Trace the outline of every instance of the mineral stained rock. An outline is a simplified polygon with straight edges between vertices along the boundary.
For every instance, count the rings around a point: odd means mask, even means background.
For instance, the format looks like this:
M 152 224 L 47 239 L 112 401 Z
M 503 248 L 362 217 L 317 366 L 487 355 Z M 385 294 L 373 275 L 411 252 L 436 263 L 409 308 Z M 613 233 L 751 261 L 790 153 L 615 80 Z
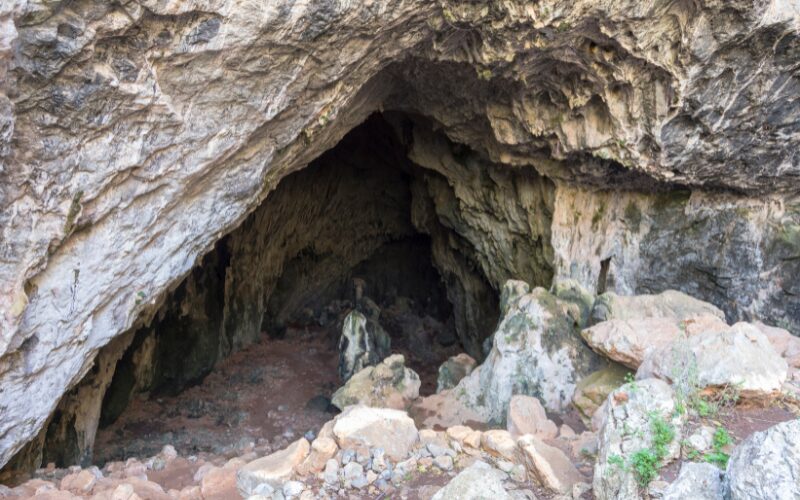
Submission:
M 213 244 L 243 221 L 287 174 L 305 166 L 373 112 L 395 110 L 427 116 L 445 134 L 463 169 L 426 162 L 423 150 L 409 153 L 435 175 L 417 188 L 442 195 L 416 214 L 434 241 L 434 259 L 454 285 L 447 293 L 456 305 L 457 329 L 466 332 L 471 355 L 477 355 L 488 307 L 486 300 L 512 276 L 543 284 L 553 277 L 572 278 L 592 289 L 642 293 L 677 288 L 722 307 L 729 320 L 755 316 L 795 332 L 799 328 L 800 204 L 797 199 L 799 87 L 793 73 L 798 54 L 799 8 L 792 2 L 678 2 L 526 0 L 475 2 L 403 0 L 351 2 L 249 2 L 233 0 L 123 2 L 14 0 L 0 4 L 0 388 L 0 465 L 39 432 L 65 392 L 88 373 L 100 348 L 144 320 Z M 463 192 L 473 182 L 494 186 L 485 200 Z M 483 208 L 478 215 L 466 204 L 450 203 L 460 198 Z M 442 216 L 438 225 L 422 217 L 430 212 Z M 488 175 L 469 177 L 475 166 Z M 481 267 L 486 281 L 473 275 Z

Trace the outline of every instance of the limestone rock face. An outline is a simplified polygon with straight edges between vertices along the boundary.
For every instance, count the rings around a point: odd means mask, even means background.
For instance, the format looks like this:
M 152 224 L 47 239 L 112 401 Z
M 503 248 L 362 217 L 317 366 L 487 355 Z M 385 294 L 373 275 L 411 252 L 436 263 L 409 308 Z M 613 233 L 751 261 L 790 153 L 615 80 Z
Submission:
M 406 409 L 419 395 L 419 390 L 421 383 L 418 375 L 412 370 L 405 367 L 405 361 L 402 355 L 397 354 L 388 357 L 375 366 L 368 366 L 353 375 L 346 383 L 333 394 L 331 401 L 334 406 L 343 409 L 347 406 L 359 404 L 374 407 L 385 407 L 397 409 Z
M 796 419 L 773 426 L 765 431 L 754 433 L 735 449 L 729 461 L 725 477 L 725 495 L 732 500 L 740 500 L 756 498 L 764 498 L 780 500 L 796 500 L 800 489 L 800 422 Z
M 451 391 L 467 405 L 483 416 L 486 421 L 504 422 L 510 401 L 514 394 L 536 396 L 549 411 L 560 411 L 570 402 L 578 380 L 598 366 L 601 360 L 579 338 L 579 325 L 571 312 L 571 304 L 560 300 L 541 287 L 530 291 L 528 285 L 522 282 L 510 280 L 504 287 L 501 300 L 502 318 L 495 333 L 492 349 L 486 360 Z
M 675 395 L 673 389 L 663 381 L 656 379 L 647 379 L 624 385 L 610 394 L 607 400 L 606 418 L 598 436 L 598 447 L 597 460 L 594 470 L 593 486 L 595 497 L 601 500 L 629 498 L 640 498 L 638 485 L 630 464 L 631 457 L 638 451 L 650 448 L 652 444 L 654 418 L 658 418 L 674 430 L 674 437 L 666 446 L 664 461 L 669 462 L 680 454 L 680 437 L 685 417 L 675 411 L 676 407 Z
M 357 311 L 353 311 L 345 318 L 338 346 L 339 352 L 339 362 L 338 366 L 340 378 L 344 381 L 348 381 L 352 376 L 366 367 L 376 365 L 390 353 L 390 338 L 377 321 Z
M 631 294 L 681 287 L 724 308 L 731 320 L 754 316 L 800 328 L 799 252 L 800 208 L 797 197 L 798 90 L 791 76 L 797 56 L 798 9 L 793 2 L 674 3 L 664 8 L 633 0 L 565 2 L 561 0 L 467 2 L 407 0 L 351 2 L 141 1 L 135 2 L 10 0 L 0 4 L 0 387 L 0 463 L 4 464 L 43 427 L 62 395 L 87 374 L 99 350 L 131 327 L 142 325 L 203 254 L 245 219 L 288 173 L 302 168 L 375 110 L 419 113 L 437 123 L 454 145 L 471 149 L 461 164 L 430 167 L 432 179 L 415 187 L 439 195 L 416 213 L 415 223 L 434 239 L 434 259 L 454 283 L 449 292 L 473 356 L 492 323 L 492 297 L 510 277 L 546 284 L 552 276 L 575 279 L 590 289 Z M 486 198 L 463 193 L 474 184 L 491 187 Z M 476 177 L 471 166 L 493 164 Z

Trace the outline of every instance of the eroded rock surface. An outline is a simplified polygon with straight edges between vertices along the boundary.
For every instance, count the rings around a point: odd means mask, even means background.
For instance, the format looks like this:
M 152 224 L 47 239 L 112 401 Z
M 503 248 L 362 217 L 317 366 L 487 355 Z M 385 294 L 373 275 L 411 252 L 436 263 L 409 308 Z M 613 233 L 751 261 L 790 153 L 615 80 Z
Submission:
M 509 403 L 514 394 L 536 396 L 548 410 L 560 411 L 570 402 L 578 380 L 598 366 L 600 359 L 580 339 L 579 328 L 569 303 L 562 301 L 542 288 L 531 290 L 525 282 L 509 281 L 504 287 L 501 301 L 503 316 L 494 335 L 492 350 L 486 360 L 450 392 L 482 416 L 486 421 L 504 422 Z
M 420 380 L 418 375 L 412 370 L 405 367 L 405 361 L 403 355 L 391 355 L 375 366 L 368 366 L 353 375 L 346 383 L 333 394 L 331 401 L 333 405 L 343 410 L 347 406 L 359 404 L 374 407 L 385 407 L 397 409 L 406 409 L 419 396 Z
M 667 463 L 677 457 L 680 452 L 681 430 L 686 417 L 676 411 L 675 393 L 667 383 L 657 379 L 647 379 L 623 385 L 608 396 L 605 420 L 598 436 L 598 447 L 597 460 L 594 470 L 593 486 L 595 498 L 602 499 L 640 498 L 640 487 L 631 464 L 635 453 L 651 449 L 656 429 L 654 426 L 661 422 L 672 430 L 673 436 L 664 446 L 664 455 L 659 462 Z
M 457 327 L 474 357 L 494 320 L 492 298 L 509 277 L 544 285 L 553 276 L 576 279 L 591 290 L 630 293 L 679 288 L 722 307 L 731 320 L 757 316 L 796 330 L 800 325 L 799 259 L 800 210 L 797 198 L 797 84 L 791 76 L 797 56 L 798 7 L 788 2 L 731 2 L 654 4 L 632 1 L 469 2 L 402 0 L 383 2 L 272 2 L 268 5 L 232 0 L 109 3 L 101 0 L 55 1 L 13 0 L 0 6 L 0 237 L 0 387 L 0 462 L 4 464 L 42 429 L 63 394 L 88 373 L 100 348 L 156 312 L 166 294 L 220 238 L 241 223 L 287 174 L 305 166 L 376 109 L 427 115 L 448 136 L 437 138 L 457 161 L 434 166 L 421 150 L 411 152 L 432 174 L 413 188 L 431 195 L 415 207 L 415 226 L 432 236 L 434 259 L 452 284 L 447 292 L 455 306 Z M 247 324 L 260 325 L 261 314 L 238 304 Z M 487 198 L 465 192 L 479 184 Z
M 725 497 L 734 500 L 756 498 L 764 498 L 786 500 L 797 498 L 800 487 L 800 421 L 794 420 L 773 426 L 765 431 L 756 433 L 739 445 L 732 455 L 727 468 L 725 479 Z

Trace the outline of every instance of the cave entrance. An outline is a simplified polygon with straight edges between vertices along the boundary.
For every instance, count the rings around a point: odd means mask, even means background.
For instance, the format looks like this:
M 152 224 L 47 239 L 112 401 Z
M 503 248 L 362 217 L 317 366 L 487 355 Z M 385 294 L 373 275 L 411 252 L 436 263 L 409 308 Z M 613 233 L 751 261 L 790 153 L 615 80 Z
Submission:
M 391 339 L 391 352 L 404 354 L 408 366 L 420 375 L 422 395 L 435 392 L 438 366 L 449 357 L 467 351 L 480 358 L 481 343 L 491 332 L 497 320 L 497 294 L 466 241 L 451 227 L 455 222 L 439 220 L 449 207 L 437 207 L 457 199 L 441 174 L 420 167 L 409 159 L 412 123 L 406 117 L 373 115 L 310 165 L 285 177 L 260 207 L 220 242 L 167 298 L 148 325 L 139 328 L 119 361 L 103 399 L 93 459 L 96 463 L 155 454 L 167 443 L 186 455 L 201 452 L 219 453 L 250 441 L 266 446 L 282 447 L 285 441 L 316 429 L 334 413 L 329 397 L 343 383 L 337 372 L 339 339 L 346 314 L 366 303 L 380 310 L 376 320 Z
M 19 453 L 10 469 L 29 470 L 53 461 L 58 467 L 153 455 L 170 443 L 184 456 L 204 452 L 241 454 L 241 447 L 254 442 L 259 454 L 281 447 L 331 418 L 330 396 L 340 386 L 339 343 L 345 317 L 352 311 L 378 310 L 377 322 L 392 340 L 390 352 L 404 354 L 407 366 L 420 374 L 422 395 L 434 392 L 439 364 L 462 351 L 481 361 L 499 317 L 499 290 L 508 278 L 548 287 L 552 281 L 554 257 L 550 239 L 555 193 L 554 183 L 533 170 L 494 163 L 486 155 L 450 140 L 429 119 L 398 112 L 374 114 L 305 168 L 284 176 L 272 192 L 238 227 L 220 239 L 177 286 L 130 331 L 112 341 L 98 353 L 92 370 L 64 396 L 40 435 Z

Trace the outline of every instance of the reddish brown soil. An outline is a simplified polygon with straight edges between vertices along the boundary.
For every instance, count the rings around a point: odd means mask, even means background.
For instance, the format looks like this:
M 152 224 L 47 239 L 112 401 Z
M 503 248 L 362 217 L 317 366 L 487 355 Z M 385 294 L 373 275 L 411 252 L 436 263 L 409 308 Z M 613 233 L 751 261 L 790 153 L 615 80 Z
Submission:
M 284 339 L 271 339 L 266 335 L 258 342 L 224 360 L 198 385 L 188 389 L 176 396 L 153 399 L 139 398 L 133 400 L 120 418 L 109 427 L 99 430 L 94 451 L 94 463 L 102 466 L 107 461 L 156 455 L 166 443 L 173 445 L 182 457 L 205 452 L 223 456 L 233 456 L 251 441 L 261 448 L 270 443 L 276 449 L 310 431 L 314 433 L 336 413 L 334 408 L 326 408 L 325 402 L 340 385 L 337 370 L 338 355 L 335 332 L 319 328 L 289 328 Z M 435 359 L 423 361 L 411 354 L 402 339 L 393 339 L 393 351 L 403 353 L 409 366 L 419 374 L 422 382 L 421 393 L 428 394 L 435 391 L 438 366 L 449 356 L 459 353 L 458 347 L 436 348 L 432 352 Z
M 316 397 L 329 397 L 339 384 L 336 368 L 337 354 L 334 345 L 324 331 L 290 331 L 285 339 L 264 339 L 226 359 L 208 375 L 200 385 L 188 389 L 177 396 L 154 399 L 135 399 L 113 425 L 99 431 L 95 448 L 95 461 L 101 464 L 110 459 L 118 460 L 132 456 L 145 457 L 157 453 L 164 444 L 173 444 L 182 456 L 204 451 L 222 453 L 251 441 L 255 442 L 272 441 L 280 437 L 287 439 L 296 438 L 311 430 L 315 431 L 334 415 L 326 410 L 324 402 L 315 406 L 310 401 Z

